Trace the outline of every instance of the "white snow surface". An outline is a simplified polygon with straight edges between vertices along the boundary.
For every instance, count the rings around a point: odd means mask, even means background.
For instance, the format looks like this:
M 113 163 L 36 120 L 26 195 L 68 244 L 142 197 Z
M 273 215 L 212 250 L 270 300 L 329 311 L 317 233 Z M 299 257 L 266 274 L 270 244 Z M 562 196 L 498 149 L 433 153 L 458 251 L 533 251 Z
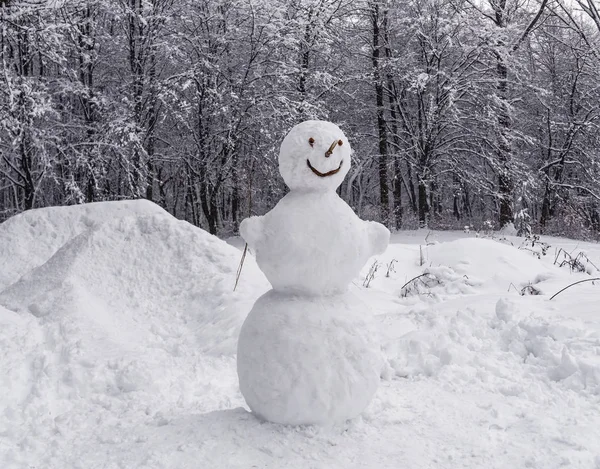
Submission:
M 340 423 L 358 416 L 369 404 L 378 386 L 382 367 L 381 350 L 369 308 L 354 295 L 349 293 L 338 295 L 314 297 L 271 290 L 258 299 L 244 323 L 239 337 L 237 367 L 241 390 L 250 408 L 260 417 L 272 422 L 295 425 Z
M 552 247 L 539 260 L 530 250 L 520 249 L 522 238 L 478 239 L 473 233 L 416 231 L 395 233 L 386 252 L 370 260 L 350 288 L 371 309 L 384 342 L 384 369 L 378 391 L 362 416 L 332 427 L 290 426 L 265 423 L 248 411 L 238 387 L 235 352 L 241 324 L 255 301 L 270 287 L 250 255 L 246 259 L 237 291 L 231 292 L 242 251 L 170 216 L 148 202 L 135 201 L 31 211 L 0 224 L 0 467 L 5 468 L 324 468 L 600 468 L 600 284 L 581 283 L 548 300 L 559 289 L 592 276 L 552 265 L 559 247 L 574 256 L 582 250 L 595 265 L 600 265 L 600 247 L 596 244 L 542 236 Z M 368 289 L 362 286 L 365 276 L 374 263 L 378 267 Z M 428 272 L 424 283 L 402 288 L 410 279 Z
M 132 201 L 93 203 L 72 207 L 56 207 L 30 210 L 10 218 L 0 225 L 0 275 L 0 290 L 17 280 L 24 274 L 44 263 L 62 246 L 69 240 L 78 234 L 93 227 L 108 221 L 126 217 L 167 213 L 157 205 L 144 200 Z

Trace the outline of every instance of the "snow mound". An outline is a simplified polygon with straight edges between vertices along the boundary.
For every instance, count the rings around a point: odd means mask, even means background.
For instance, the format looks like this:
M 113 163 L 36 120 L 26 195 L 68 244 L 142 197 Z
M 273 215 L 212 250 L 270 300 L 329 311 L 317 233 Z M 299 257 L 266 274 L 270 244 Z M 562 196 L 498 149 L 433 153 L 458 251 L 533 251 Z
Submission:
M 446 295 L 472 294 L 476 292 L 475 288 L 481 284 L 480 280 L 470 278 L 465 274 L 461 275 L 455 272 L 451 267 L 445 266 L 439 266 L 425 268 L 423 274 L 406 283 L 400 291 L 401 297 L 406 297 L 416 295 L 425 295 L 435 300 L 439 301 Z
M 498 230 L 498 233 L 505 236 L 517 236 L 518 231 L 512 222 L 504 225 L 505 226 Z
M 3 267 L 0 271 L 0 291 L 17 280 L 24 274 L 47 261 L 56 251 L 68 241 L 82 232 L 106 222 L 124 217 L 139 216 L 145 216 L 157 214 L 168 214 L 157 205 L 146 200 L 102 202 L 63 207 L 57 207 L 29 210 L 8 219 L 0 225 L 0 263 Z
M 91 347 L 114 349 L 110 342 L 126 349 L 150 346 L 162 347 L 174 353 L 182 347 L 195 347 L 202 351 L 235 353 L 235 336 L 256 294 L 251 289 L 257 285 L 249 277 L 267 284 L 253 262 L 248 260 L 238 293 L 231 293 L 241 252 L 217 238 L 189 224 L 164 213 L 149 215 L 146 202 L 132 212 L 143 215 L 118 217 L 104 223 L 89 223 L 89 228 L 69 240 L 44 263 L 31 271 L 0 293 L 0 303 L 14 311 L 41 317 L 51 316 L 49 320 L 68 321 L 77 331 L 73 334 Z M 103 218 L 115 206 L 103 207 L 96 213 L 90 209 L 90 220 Z M 236 304 L 236 298 L 246 302 L 245 306 Z M 61 237 L 66 237 L 69 230 L 62 230 Z M 82 215 L 77 221 L 86 224 Z M 50 217 L 40 216 L 44 223 Z M 44 243 L 48 251 L 52 243 Z M 116 213 L 123 215 L 121 206 Z M 82 337 L 82 329 L 88 331 Z
M 236 339 L 244 319 L 256 298 L 268 288 L 268 283 L 252 259 L 247 257 L 236 293 L 232 291 L 241 255 L 240 251 L 206 232 L 174 217 L 146 202 L 94 204 L 62 211 L 53 209 L 34 211 L 2 228 L 0 239 L 4 257 L 11 251 L 10 243 L 16 243 L 15 258 L 7 257 L 9 265 L 16 269 L 20 278 L 0 292 L 0 349 L 3 357 L 0 361 L 0 432 L 9 467 L 26 467 L 31 460 L 19 449 L 31 439 L 35 442 L 56 440 L 56 425 L 64 425 L 61 434 L 68 439 L 76 438 L 76 431 L 87 431 L 91 420 L 108 418 L 105 438 L 111 439 L 112 417 L 105 416 L 109 409 L 118 413 L 120 422 L 135 421 L 143 415 L 163 425 L 161 410 L 183 407 L 201 412 L 230 406 L 231 398 L 225 394 L 237 385 L 234 370 Z M 34 260 L 25 260 L 22 250 L 32 248 Z M 35 249 L 35 235 L 40 247 Z
M 451 383 L 459 389 L 476 384 L 491 389 L 499 389 L 503 395 L 522 395 L 535 400 L 535 389 L 542 383 L 549 387 L 557 386 L 558 390 L 578 392 L 596 396 L 600 395 L 600 358 L 596 352 L 600 346 L 600 333 L 592 330 L 581 322 L 566 318 L 555 317 L 551 320 L 521 311 L 511 302 L 501 299 L 496 303 L 495 314 L 491 315 L 468 309 L 444 317 L 430 310 L 425 311 L 422 319 L 423 327 L 404 335 L 400 340 L 386 345 L 386 352 L 395 375 L 401 377 L 433 377 Z
M 481 284 L 483 288 L 508 289 L 511 283 L 517 287 L 521 287 L 535 280 L 541 274 L 551 277 L 557 269 L 552 269 L 530 253 L 496 241 L 476 238 L 467 238 L 428 246 L 426 252 L 426 265 L 431 267 L 442 266 L 450 267 L 455 273 L 468 278 L 471 283 Z

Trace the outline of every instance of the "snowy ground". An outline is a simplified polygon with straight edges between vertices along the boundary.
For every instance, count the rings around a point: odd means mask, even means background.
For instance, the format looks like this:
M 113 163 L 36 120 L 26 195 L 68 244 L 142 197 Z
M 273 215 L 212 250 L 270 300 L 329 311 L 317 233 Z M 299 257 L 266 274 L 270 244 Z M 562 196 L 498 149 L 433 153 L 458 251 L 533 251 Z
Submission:
M 387 252 L 367 265 L 351 288 L 370 304 L 381 328 L 387 362 L 379 392 L 362 417 L 338 428 L 285 427 L 257 421 L 247 410 L 238 389 L 234 355 L 239 328 L 255 299 L 270 287 L 251 257 L 247 258 L 237 292 L 231 292 L 240 255 L 240 240 L 221 241 L 167 214 L 153 204 L 139 201 L 36 210 L 15 217 L 0 225 L 0 468 L 7 468 L 461 468 L 600 468 L 600 285 L 589 282 L 571 288 L 550 301 L 550 296 L 570 283 L 600 275 L 593 264 L 600 266 L 600 245 L 555 238 L 542 238 L 552 246 L 540 260 L 530 250 L 518 249 L 523 239 L 481 239 L 471 233 L 409 232 L 396 234 Z M 583 260 L 588 273 L 575 273 L 553 265 L 559 247 L 575 255 L 583 250 L 592 263 Z M 368 289 L 362 284 L 374 261 L 379 265 Z M 408 280 L 426 272 L 425 276 L 403 288 Z M 388 278 L 385 271 L 392 259 L 396 260 Z

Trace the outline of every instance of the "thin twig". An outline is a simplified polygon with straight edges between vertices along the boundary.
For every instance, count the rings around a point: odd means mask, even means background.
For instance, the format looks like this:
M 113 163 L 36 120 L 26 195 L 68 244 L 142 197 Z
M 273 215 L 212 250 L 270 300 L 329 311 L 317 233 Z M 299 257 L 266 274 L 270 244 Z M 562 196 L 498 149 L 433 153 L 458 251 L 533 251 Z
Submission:
M 428 273 L 424 273 L 415 277 L 407 282 L 401 287 L 400 291 L 406 287 L 407 285 L 416 280 L 424 276 L 428 276 L 432 274 Z
M 564 250 L 565 249 L 561 248 L 556 252 L 555 258 L 554 265 L 556 265 L 558 258 L 562 250 L 563 252 Z
M 235 291 L 237 287 L 239 279 L 241 275 L 242 268 L 244 263 L 248 247 L 248 243 L 245 243 L 245 245 L 243 253 L 241 259 L 236 275 L 236 279 L 233 291 Z
M 589 279 L 586 279 L 578 281 L 567 286 L 562 289 L 553 295 L 549 300 L 551 300 L 559 294 L 571 287 L 578 284 L 586 282 L 595 281 L 599 281 L 600 279 L 600 278 L 593 278 Z

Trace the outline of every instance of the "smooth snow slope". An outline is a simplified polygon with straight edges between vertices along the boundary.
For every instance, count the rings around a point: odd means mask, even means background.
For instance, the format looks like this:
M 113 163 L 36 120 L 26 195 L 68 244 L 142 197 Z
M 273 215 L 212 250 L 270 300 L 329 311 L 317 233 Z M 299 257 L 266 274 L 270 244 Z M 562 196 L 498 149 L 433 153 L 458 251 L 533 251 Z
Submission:
M 0 225 L 0 277 L 0 290 L 11 284 L 24 274 L 47 261 L 64 243 L 84 231 L 106 222 L 124 217 L 147 216 L 157 214 L 168 214 L 157 205 L 145 200 L 132 201 L 92 203 L 73 207 L 56 207 L 26 211 L 8 219 Z
M 461 233 L 430 233 L 426 247 L 426 232 L 398 233 L 386 253 L 370 261 L 351 289 L 374 309 L 384 339 L 387 364 L 378 393 L 362 417 L 335 428 L 287 427 L 261 422 L 246 410 L 238 389 L 234 352 L 240 325 L 255 300 L 269 285 L 248 255 L 237 292 L 231 292 L 241 251 L 169 215 L 146 201 L 65 207 L 55 220 L 56 208 L 33 211 L 0 224 L 0 341 L 0 468 L 8 468 L 341 468 L 539 468 L 600 468 L 600 286 L 587 283 L 571 288 L 549 302 L 549 296 L 573 281 L 591 277 L 553 266 L 555 248 L 582 249 L 600 265 L 599 246 L 548 237 L 552 250 L 541 259 L 498 240 L 480 239 Z M 420 290 L 402 291 L 402 284 L 428 270 L 437 280 Z M 361 284 L 374 261 L 379 267 L 368 289 Z M 537 296 L 519 296 L 518 291 L 531 284 L 542 293 Z M 386 278 L 387 264 L 397 260 Z M 509 238 L 517 247 L 522 240 Z
M 240 256 L 239 252 L 222 241 L 163 212 L 155 215 L 119 218 L 93 227 L 70 239 L 49 259 L 0 293 L 0 303 L 17 312 L 33 314 L 45 321 L 67 321 L 77 327 L 89 328 L 89 336 L 77 337 L 84 346 L 102 337 L 132 349 L 150 346 L 167 349 L 173 352 L 182 347 L 196 347 L 201 351 L 235 354 L 235 337 L 247 311 L 232 303 L 232 299 L 247 296 L 249 287 L 256 287 L 256 282 L 244 281 L 236 295 L 232 295 L 235 274 Z M 267 284 L 251 259 L 245 267 L 245 277 L 254 277 L 266 288 Z

